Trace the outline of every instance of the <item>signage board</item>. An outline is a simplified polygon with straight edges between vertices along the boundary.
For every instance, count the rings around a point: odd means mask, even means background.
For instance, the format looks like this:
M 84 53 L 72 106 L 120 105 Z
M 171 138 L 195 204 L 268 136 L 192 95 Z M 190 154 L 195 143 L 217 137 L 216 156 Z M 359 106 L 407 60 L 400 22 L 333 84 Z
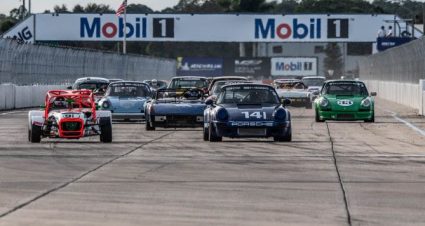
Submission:
M 128 14 L 126 25 L 122 16 L 118 17 L 114 14 L 35 14 L 35 30 L 31 32 L 35 37 L 35 41 L 122 41 L 124 37 L 124 27 L 126 27 L 126 36 L 128 41 L 148 41 L 197 42 L 375 42 L 378 29 L 382 26 L 391 26 L 395 15 L 379 14 L 292 14 L 288 15 L 274 14 Z M 406 27 L 406 23 L 400 22 L 400 28 Z M 416 36 L 421 36 L 420 32 L 415 32 Z M 12 29 L 16 35 L 18 29 Z
M 210 77 L 223 76 L 223 58 L 197 57 L 178 57 L 177 60 L 177 76 L 197 76 Z
M 317 57 L 280 57 L 276 58 L 271 58 L 271 76 L 292 76 L 296 77 L 301 76 L 318 76 L 318 70 Z

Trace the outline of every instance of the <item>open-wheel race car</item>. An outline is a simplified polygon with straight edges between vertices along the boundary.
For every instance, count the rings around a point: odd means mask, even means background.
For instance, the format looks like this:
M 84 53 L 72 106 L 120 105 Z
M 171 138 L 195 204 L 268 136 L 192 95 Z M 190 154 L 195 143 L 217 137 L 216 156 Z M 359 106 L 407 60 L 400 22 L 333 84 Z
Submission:
M 112 141 L 112 124 L 110 111 L 97 111 L 97 106 L 95 102 L 93 93 L 89 90 L 52 90 L 47 92 L 44 110 L 35 110 L 29 111 L 28 132 L 28 138 L 31 143 L 39 143 L 42 138 L 53 138 L 76 139 L 84 137 L 100 135 L 100 142 L 108 143 Z

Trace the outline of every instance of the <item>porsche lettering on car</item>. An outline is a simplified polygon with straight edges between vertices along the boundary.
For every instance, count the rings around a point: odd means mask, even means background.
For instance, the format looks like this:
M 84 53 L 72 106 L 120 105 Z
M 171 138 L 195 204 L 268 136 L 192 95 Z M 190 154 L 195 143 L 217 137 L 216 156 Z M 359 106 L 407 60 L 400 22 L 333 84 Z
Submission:
M 268 85 L 248 83 L 240 83 L 223 86 L 221 91 L 218 95 L 216 103 L 211 99 L 206 100 L 207 107 L 204 112 L 204 123 L 203 134 L 204 140 L 213 142 L 222 141 L 223 137 L 237 138 L 240 137 L 273 137 L 275 141 L 291 141 L 292 137 L 291 120 L 290 112 L 281 104 L 278 95 L 273 87 Z M 285 100 L 285 104 L 289 104 L 290 100 Z
M 325 82 L 318 98 L 314 101 L 315 113 L 315 120 L 318 122 L 322 122 L 326 120 L 363 120 L 366 122 L 374 122 L 375 118 L 374 107 L 374 100 L 375 92 L 369 93 L 364 83 L 360 81 L 340 80 L 334 80 Z

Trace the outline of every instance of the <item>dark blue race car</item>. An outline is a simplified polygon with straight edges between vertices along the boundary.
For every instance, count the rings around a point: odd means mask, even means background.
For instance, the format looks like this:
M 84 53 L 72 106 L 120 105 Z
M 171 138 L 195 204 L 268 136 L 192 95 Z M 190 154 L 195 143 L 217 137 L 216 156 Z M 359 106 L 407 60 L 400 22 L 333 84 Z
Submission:
M 215 103 L 210 99 L 206 101 L 207 107 L 204 112 L 204 140 L 213 142 L 222 141 L 222 137 L 228 137 L 232 138 L 243 137 L 273 137 L 275 141 L 292 141 L 291 118 L 290 112 L 282 105 L 276 92 L 272 86 L 259 84 L 242 84 L 224 85 Z M 290 104 L 290 100 L 284 100 L 285 105 Z
M 155 130 L 156 127 L 174 128 L 181 127 L 202 127 L 203 123 L 203 114 L 206 107 L 205 102 L 205 95 L 203 90 L 198 88 L 189 88 L 185 89 L 161 89 L 157 90 L 155 99 L 148 101 L 145 106 L 146 126 L 146 130 Z

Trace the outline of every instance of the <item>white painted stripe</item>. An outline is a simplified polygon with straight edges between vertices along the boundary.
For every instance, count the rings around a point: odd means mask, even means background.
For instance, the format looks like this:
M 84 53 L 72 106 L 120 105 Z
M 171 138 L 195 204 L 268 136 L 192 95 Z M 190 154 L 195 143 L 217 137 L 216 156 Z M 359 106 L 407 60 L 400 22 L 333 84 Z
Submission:
M 0 113 L 0 115 L 6 115 L 13 114 L 22 113 L 26 113 L 26 111 L 10 111 L 12 112 L 8 112 Z
M 395 112 L 387 110 L 384 111 L 391 113 L 394 118 L 399 121 L 403 123 L 409 127 L 423 136 L 425 136 L 425 131 L 415 126 L 409 122 L 401 118 L 399 118 Z

